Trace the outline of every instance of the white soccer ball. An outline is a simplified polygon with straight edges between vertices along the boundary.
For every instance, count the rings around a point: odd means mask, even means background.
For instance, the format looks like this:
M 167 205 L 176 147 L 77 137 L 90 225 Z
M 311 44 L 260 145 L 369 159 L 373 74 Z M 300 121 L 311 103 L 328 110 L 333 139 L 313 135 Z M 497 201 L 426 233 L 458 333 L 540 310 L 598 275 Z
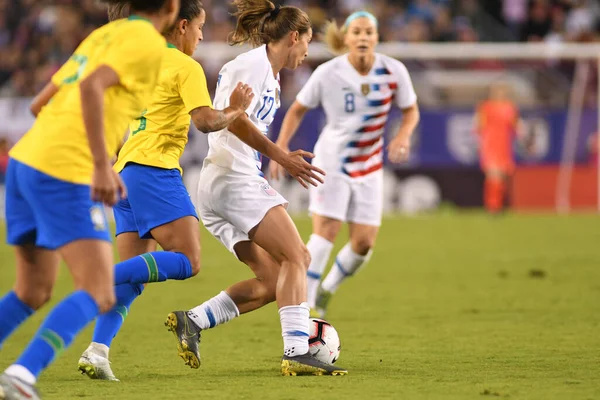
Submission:
M 341 349 L 341 344 L 339 336 L 335 328 L 328 322 L 322 319 L 310 318 L 309 337 L 309 352 L 320 361 L 333 364 L 338 360 Z

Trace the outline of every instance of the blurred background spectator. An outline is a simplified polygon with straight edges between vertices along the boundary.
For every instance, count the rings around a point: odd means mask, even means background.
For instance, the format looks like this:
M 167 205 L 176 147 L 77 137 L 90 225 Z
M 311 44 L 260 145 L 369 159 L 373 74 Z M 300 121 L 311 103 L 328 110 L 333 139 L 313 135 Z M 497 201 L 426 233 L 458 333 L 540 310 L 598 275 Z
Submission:
M 361 0 L 287 0 L 280 3 L 299 6 L 308 12 L 318 33 L 327 19 L 335 18 L 340 21 L 356 9 L 368 8 L 380 18 L 381 41 L 436 42 L 460 41 L 464 42 L 485 41 L 549 41 L 556 42 L 580 40 L 598 34 L 600 7 L 597 0 L 373 0 L 368 2 Z M 74 50 L 82 38 L 97 26 L 106 22 L 105 9 L 94 0 L 0 0 L 0 96 L 30 96 L 36 93 Z M 203 0 L 208 14 L 205 36 L 205 41 L 225 41 L 233 26 L 233 20 L 228 11 L 228 2 L 220 0 Z
M 553 207 L 553 197 L 543 193 L 559 193 L 553 187 L 563 156 L 567 136 L 576 142 L 574 180 L 581 179 L 573 186 L 590 189 L 578 204 L 594 204 L 597 179 L 587 170 L 597 164 L 598 126 L 598 78 L 595 62 L 590 60 L 550 59 L 510 60 L 490 57 L 478 59 L 412 58 L 396 53 L 410 71 L 419 99 L 422 117 L 410 163 L 402 166 L 386 165 L 388 175 L 386 209 L 400 208 L 414 210 L 447 201 L 462 207 L 481 206 L 483 180 L 477 161 L 478 143 L 472 130 L 473 106 L 486 97 L 488 87 L 500 79 L 509 86 L 522 112 L 528 129 L 536 138 L 536 152 L 522 155 L 516 148 L 517 173 L 513 190 L 514 204 L 520 207 L 543 208 Z M 600 31 L 600 0 L 272 0 L 277 4 L 299 6 L 308 13 L 313 23 L 316 41 L 320 41 L 320 33 L 327 20 L 334 19 L 340 23 L 355 10 L 366 9 L 378 16 L 381 42 L 433 43 L 516 42 L 590 42 L 598 39 Z M 34 122 L 29 110 L 30 98 L 38 92 L 92 30 L 107 22 L 105 7 L 96 0 L 0 0 L 0 122 L 0 177 L 1 184 L 9 146 L 17 141 Z M 229 13 L 229 0 L 202 0 L 208 15 L 203 40 L 223 44 L 234 27 L 234 20 Z M 312 58 L 293 73 L 282 71 L 282 106 L 272 127 L 272 134 L 276 134 L 286 110 L 314 69 L 328 58 Z M 182 161 L 190 193 L 196 193 L 197 173 L 207 150 L 206 135 L 192 134 Z M 324 121 L 322 110 L 315 110 L 305 122 L 294 146 L 311 149 Z M 202 43 L 196 56 L 206 72 L 209 89 L 214 90 L 219 70 L 227 60 L 203 49 Z M 296 191 L 291 184 L 288 192 L 282 191 L 294 206 L 306 205 L 306 191 Z M 427 176 L 429 195 L 424 195 L 421 178 L 418 191 L 406 182 L 417 176 Z M 386 135 L 392 134 L 401 116 L 392 114 Z M 547 191 L 533 189 L 546 186 Z

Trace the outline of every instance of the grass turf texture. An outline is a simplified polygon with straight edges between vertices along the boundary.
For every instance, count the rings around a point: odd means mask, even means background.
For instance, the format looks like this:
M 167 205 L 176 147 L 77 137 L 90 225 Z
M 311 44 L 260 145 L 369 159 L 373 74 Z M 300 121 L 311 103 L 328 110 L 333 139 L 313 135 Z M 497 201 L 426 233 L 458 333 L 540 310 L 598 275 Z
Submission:
M 282 343 L 275 304 L 240 318 L 232 323 L 204 333 L 202 346 L 203 364 L 199 370 L 190 370 L 177 358 L 173 336 L 162 326 L 168 311 L 193 307 L 232 283 L 252 275 L 204 230 L 203 235 L 203 272 L 191 281 L 152 284 L 135 303 L 123 329 L 110 350 L 114 371 L 121 383 L 92 381 L 77 372 L 77 359 L 92 337 L 89 327 L 48 371 L 43 374 L 39 386 L 44 399 L 173 399 L 190 398 L 231 399 L 293 399 L 310 398 L 355 399 L 480 399 L 484 398 L 539 399 L 600 399 L 600 236 L 598 216 L 580 215 L 570 217 L 507 215 L 496 219 L 480 213 L 385 219 L 371 265 L 343 286 L 332 301 L 328 318 L 340 332 L 343 347 L 339 363 L 351 371 L 347 377 L 309 377 L 285 378 L 278 375 Z M 48 305 L 9 339 L 0 353 L 0 368 L 4 368 L 17 357 L 49 309 Z M 4 293 L 11 287 L 14 277 L 12 249 L 1 245 L 0 292 Z M 55 301 L 73 288 L 67 272 L 63 267 L 55 292 Z M 310 234 L 310 220 L 297 220 L 304 239 Z M 345 230 L 336 244 L 336 251 L 344 244 Z

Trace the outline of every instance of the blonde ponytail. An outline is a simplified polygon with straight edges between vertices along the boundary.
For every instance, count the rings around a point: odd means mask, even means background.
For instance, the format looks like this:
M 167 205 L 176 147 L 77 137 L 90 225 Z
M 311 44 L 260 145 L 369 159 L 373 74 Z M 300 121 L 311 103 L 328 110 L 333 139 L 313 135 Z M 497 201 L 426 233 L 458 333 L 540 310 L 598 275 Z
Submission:
M 331 52 L 335 54 L 340 55 L 346 52 L 347 48 L 344 42 L 344 37 L 346 32 L 346 28 L 340 28 L 334 20 L 326 22 L 324 33 L 324 40 L 328 47 Z

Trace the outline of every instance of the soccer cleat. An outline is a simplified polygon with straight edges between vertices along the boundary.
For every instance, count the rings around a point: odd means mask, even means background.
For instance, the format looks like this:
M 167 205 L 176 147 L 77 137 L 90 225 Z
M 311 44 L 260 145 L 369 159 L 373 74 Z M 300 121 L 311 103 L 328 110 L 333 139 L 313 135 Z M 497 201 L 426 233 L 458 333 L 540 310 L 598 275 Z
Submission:
M 0 400 L 40 400 L 41 398 L 35 387 L 26 383 L 19 378 L 10 376 L 6 374 L 2 374 L 0 377 Z
M 88 349 L 81 356 L 78 363 L 78 368 L 81 373 L 90 377 L 88 378 L 111 381 L 119 381 L 112 372 L 108 358 L 96 354 Z
M 314 309 L 311 309 L 310 316 L 313 318 L 317 318 L 324 319 L 327 311 L 327 308 L 333 294 L 332 292 L 326 291 L 319 286 L 317 293 Z
M 201 329 L 188 317 L 187 312 L 181 311 L 175 311 L 168 314 L 165 324 L 169 331 L 173 332 L 177 340 L 178 355 L 184 360 L 185 364 L 194 369 L 200 368 L 201 360 L 199 346 L 201 339 Z
M 311 375 L 315 376 L 330 375 L 334 376 L 347 375 L 348 371 L 341 367 L 331 364 L 325 363 L 317 359 L 308 353 L 303 355 L 291 357 L 284 355 L 281 362 L 281 373 L 285 376 L 294 376 Z

